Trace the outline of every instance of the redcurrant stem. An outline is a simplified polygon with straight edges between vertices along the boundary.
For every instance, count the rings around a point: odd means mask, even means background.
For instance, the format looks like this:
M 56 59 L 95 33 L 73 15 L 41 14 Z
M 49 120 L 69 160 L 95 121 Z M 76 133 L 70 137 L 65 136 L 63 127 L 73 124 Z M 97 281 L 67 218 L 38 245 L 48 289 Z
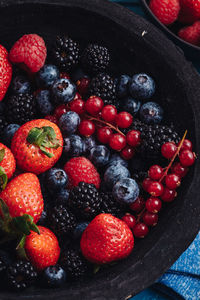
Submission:
M 100 119 L 93 117 L 90 116 L 86 114 L 85 116 L 90 120 L 93 121 L 99 122 L 106 125 L 114 130 L 120 134 L 124 136 L 126 135 L 118 129 L 118 128 L 111 124 L 101 119 Z
M 165 169 L 165 171 L 163 175 L 159 181 L 160 182 L 162 182 L 164 178 L 165 178 L 168 173 L 168 172 L 177 156 L 179 153 L 185 139 L 187 134 L 187 130 L 186 130 L 182 139 L 179 146 L 178 147 L 176 152 L 172 158 L 169 164 Z
M 146 210 L 146 208 L 142 208 L 144 209 L 137 215 L 136 223 L 138 223 L 143 215 L 144 215 L 144 213 Z

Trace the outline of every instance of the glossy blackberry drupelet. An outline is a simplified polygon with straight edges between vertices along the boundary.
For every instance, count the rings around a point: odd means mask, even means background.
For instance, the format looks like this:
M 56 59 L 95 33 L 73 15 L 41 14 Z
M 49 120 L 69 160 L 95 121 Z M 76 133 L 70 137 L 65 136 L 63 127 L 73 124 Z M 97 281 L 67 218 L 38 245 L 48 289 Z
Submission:
M 171 141 L 175 142 L 177 144 L 180 140 L 179 134 L 176 132 L 173 125 L 169 126 L 165 125 L 147 125 L 136 119 L 135 119 L 132 125 L 132 129 L 139 130 L 141 133 L 141 138 L 142 140 L 140 148 L 142 156 L 146 157 L 150 157 L 154 158 L 155 157 L 160 156 L 161 146 L 165 143 Z
M 66 272 L 66 273 L 69 277 L 74 278 L 80 277 L 87 273 L 90 269 L 90 265 L 84 258 L 78 250 L 72 248 L 70 249 L 64 250 L 61 254 L 60 260 L 60 264 Z
M 4 130 L 8 124 L 8 123 L 4 115 L 0 113 L 0 138 L 2 135 Z
M 20 291 L 25 289 L 31 285 L 35 282 L 37 277 L 37 273 L 34 269 L 30 262 L 26 261 L 17 261 L 12 265 L 8 267 L 6 277 L 8 286 L 12 289 L 16 291 Z
M 101 213 L 107 213 L 111 214 L 116 217 L 120 218 L 125 214 L 126 210 L 125 206 L 122 205 L 113 198 L 112 193 L 106 192 L 101 192 L 102 203 L 101 206 Z
M 99 214 L 102 200 L 100 195 L 98 191 L 94 185 L 83 182 L 80 182 L 78 186 L 73 188 L 70 193 L 69 202 L 69 204 L 71 208 L 77 216 L 84 218 L 82 219 L 87 219 L 89 220 L 93 218 L 97 215 Z
M 25 123 L 35 118 L 36 118 L 36 101 L 33 95 L 27 94 L 19 94 L 17 95 L 12 96 L 7 100 L 6 105 L 6 113 L 8 122 L 13 123 L 19 124 L 20 125 Z
M 66 36 L 60 37 L 62 36 L 58 36 L 54 47 L 52 51 L 52 58 L 54 63 L 62 70 L 66 72 L 68 72 L 72 69 L 78 64 L 79 60 L 79 46 L 77 42 Z
M 94 95 L 99 97 L 103 99 L 104 103 L 104 105 L 112 104 L 113 105 L 117 105 L 116 94 L 116 81 L 109 75 L 104 73 L 100 73 L 95 77 L 92 78 L 89 89 L 89 95 Z
M 81 62 L 84 69 L 91 73 L 97 73 L 105 71 L 108 66 L 110 62 L 110 56 L 109 52 L 107 48 L 96 44 L 90 44 L 84 51 L 82 56 L 81 58 Z
M 76 219 L 73 213 L 67 209 L 64 205 L 61 204 L 54 207 L 48 212 L 48 222 L 49 226 L 55 234 L 59 238 L 72 233 L 77 224 L 76 221 Z

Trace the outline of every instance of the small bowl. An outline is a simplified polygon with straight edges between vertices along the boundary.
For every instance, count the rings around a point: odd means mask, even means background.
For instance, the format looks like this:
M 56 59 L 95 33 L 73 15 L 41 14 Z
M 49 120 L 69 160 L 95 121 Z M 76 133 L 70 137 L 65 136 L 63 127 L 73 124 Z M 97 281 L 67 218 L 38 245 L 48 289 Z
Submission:
M 155 15 L 154 15 L 149 6 L 149 0 L 141 0 L 143 7 L 150 20 L 151 21 L 167 35 L 175 44 L 183 50 L 186 57 L 194 62 L 198 62 L 200 58 L 200 47 L 193 45 L 185 41 L 178 37 L 179 36 L 175 34 L 174 31 L 177 31 L 177 33 L 179 29 L 185 26 L 186 25 L 181 26 L 176 22 L 172 25 L 168 27 L 162 24 Z

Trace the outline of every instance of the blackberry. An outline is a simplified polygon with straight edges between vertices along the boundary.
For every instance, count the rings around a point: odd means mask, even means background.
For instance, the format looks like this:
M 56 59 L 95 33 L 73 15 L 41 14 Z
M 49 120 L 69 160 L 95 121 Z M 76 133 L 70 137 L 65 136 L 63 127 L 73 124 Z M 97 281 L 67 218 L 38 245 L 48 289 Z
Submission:
M 34 269 L 30 262 L 24 261 L 20 261 L 16 262 L 9 267 L 8 267 L 6 276 L 7 282 L 11 289 L 18 291 L 22 290 L 28 287 L 33 284 L 37 277 L 37 273 Z
M 0 114 L 0 137 L 2 135 L 4 130 L 8 124 L 8 123 L 4 115 L 2 114 Z
M 116 93 L 116 80 L 113 79 L 110 75 L 103 73 L 99 73 L 97 76 L 92 78 L 89 89 L 89 95 L 94 95 L 99 97 L 103 99 L 104 103 L 104 105 L 106 105 L 110 104 L 115 105 L 117 104 Z
M 96 185 L 86 183 L 84 182 L 80 182 L 78 186 L 73 188 L 70 193 L 69 202 L 70 208 L 74 211 L 76 215 L 85 219 L 91 219 L 98 215 L 100 211 L 100 208 L 102 200 L 98 191 L 95 186 Z
M 101 209 L 101 213 L 107 213 L 111 214 L 116 217 L 122 217 L 124 215 L 125 211 L 125 207 L 119 203 L 113 198 L 112 193 L 102 192 L 101 195 L 102 200 Z
M 62 205 L 58 205 L 49 210 L 48 216 L 48 220 L 49 226 L 56 235 L 56 236 L 61 237 L 68 234 L 71 234 L 73 230 L 76 226 L 77 225 L 75 216 L 64 206 Z
M 77 42 L 66 36 L 60 37 L 62 36 L 58 36 L 53 50 L 52 53 L 52 58 L 54 63 L 62 70 L 66 72 L 68 72 L 79 63 L 79 53 L 80 52 L 79 45 Z
M 68 276 L 72 277 L 70 278 L 75 278 L 83 276 L 86 272 L 87 274 L 90 269 L 90 265 L 84 258 L 78 250 L 76 249 L 71 248 L 71 249 L 64 250 L 61 254 L 60 260 L 60 264 L 66 272 Z
M 7 118 L 10 123 L 15 123 L 20 125 L 25 123 L 35 118 L 36 118 L 36 103 L 35 99 L 33 95 L 27 94 L 17 94 L 19 95 L 14 95 L 9 98 L 8 99 L 6 105 L 6 110 Z
M 105 71 L 109 64 L 110 60 L 110 55 L 108 49 L 105 47 L 94 44 L 90 44 L 84 51 L 81 60 L 82 66 L 89 72 L 93 73 L 97 73 Z
M 131 129 L 139 130 L 141 132 L 141 136 L 142 142 L 140 148 L 140 149 L 142 156 L 147 158 L 150 157 L 155 158 L 161 154 L 161 146 L 165 143 L 170 141 L 174 141 L 177 144 L 180 140 L 179 134 L 175 131 L 173 124 L 171 126 L 163 125 L 147 125 L 138 120 L 134 120 L 133 124 Z

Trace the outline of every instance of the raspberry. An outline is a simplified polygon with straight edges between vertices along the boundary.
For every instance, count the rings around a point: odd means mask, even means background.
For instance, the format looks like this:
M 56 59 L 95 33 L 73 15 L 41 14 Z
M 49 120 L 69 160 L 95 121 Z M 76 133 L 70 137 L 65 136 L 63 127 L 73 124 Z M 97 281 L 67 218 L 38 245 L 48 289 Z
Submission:
M 180 8 L 179 0 L 151 0 L 150 3 L 150 8 L 154 14 L 159 20 L 162 23 L 166 25 L 169 25 L 173 23 L 177 20 L 179 14 Z
M 191 24 L 198 20 L 200 17 L 200 0 L 180 0 L 180 4 L 181 8 L 180 13 L 178 20 L 183 23 L 186 24 Z
M 193 25 L 182 28 L 178 33 L 178 36 L 185 41 L 194 45 L 200 46 L 200 21 L 198 21 L 193 24 Z
M 45 62 L 47 53 L 47 51 L 44 40 L 39 36 L 36 34 L 29 34 L 22 36 L 13 46 L 9 54 L 9 58 L 12 63 L 19 64 L 22 68 L 31 72 L 32 73 L 38 72 L 43 66 Z

